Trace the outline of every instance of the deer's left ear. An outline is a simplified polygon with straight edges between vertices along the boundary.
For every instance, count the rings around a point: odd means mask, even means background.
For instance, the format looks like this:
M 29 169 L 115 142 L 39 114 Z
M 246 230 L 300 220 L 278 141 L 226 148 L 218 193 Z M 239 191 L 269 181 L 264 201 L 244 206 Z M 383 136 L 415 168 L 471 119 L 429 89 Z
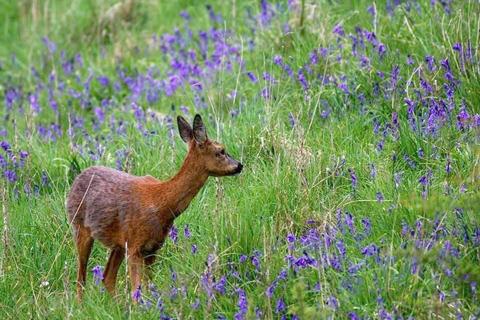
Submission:
M 207 141 L 208 139 L 206 129 L 202 120 L 201 116 L 197 113 L 194 118 L 193 125 L 193 135 L 196 141 L 201 144 Z

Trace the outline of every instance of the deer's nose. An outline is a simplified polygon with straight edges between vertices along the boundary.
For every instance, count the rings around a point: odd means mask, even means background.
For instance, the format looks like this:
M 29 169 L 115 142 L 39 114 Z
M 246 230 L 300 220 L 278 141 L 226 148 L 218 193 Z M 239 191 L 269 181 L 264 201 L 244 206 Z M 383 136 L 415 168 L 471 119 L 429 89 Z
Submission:
M 242 171 L 243 167 L 244 166 L 240 163 L 239 162 L 236 169 L 236 173 L 240 173 Z

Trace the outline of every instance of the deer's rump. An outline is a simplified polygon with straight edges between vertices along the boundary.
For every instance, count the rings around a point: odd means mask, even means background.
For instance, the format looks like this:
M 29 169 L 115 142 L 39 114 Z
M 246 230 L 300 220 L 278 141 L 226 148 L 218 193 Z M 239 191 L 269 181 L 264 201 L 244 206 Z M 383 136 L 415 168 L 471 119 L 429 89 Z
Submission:
M 129 213 L 135 211 L 135 203 L 132 192 L 132 187 L 139 178 L 117 170 L 109 168 L 96 166 L 89 168 L 76 177 L 73 184 L 67 199 L 67 209 L 70 222 L 75 226 L 88 228 L 94 238 L 99 240 L 108 246 L 113 246 L 118 232 L 127 226 L 126 222 Z

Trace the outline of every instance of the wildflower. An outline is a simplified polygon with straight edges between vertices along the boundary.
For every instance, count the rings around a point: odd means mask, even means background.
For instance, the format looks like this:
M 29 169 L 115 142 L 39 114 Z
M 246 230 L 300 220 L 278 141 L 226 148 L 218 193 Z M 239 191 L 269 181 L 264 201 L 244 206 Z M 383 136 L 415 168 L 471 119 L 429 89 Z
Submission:
M 340 254 L 343 258 L 346 256 L 346 248 L 342 240 L 338 240 L 336 243 L 336 246 Z
M 386 48 L 384 44 L 382 43 L 380 43 L 378 47 L 378 52 L 380 57 L 384 57 L 383 56 L 386 52 Z
M 391 79 L 390 81 L 391 85 L 391 89 L 394 90 L 396 88 L 398 80 L 399 72 L 399 67 L 398 65 L 394 65 L 392 69 L 391 75 Z
M 349 228 L 352 234 L 355 233 L 355 230 L 353 218 L 352 214 L 348 212 L 346 212 L 345 215 L 345 223 Z
M 55 43 L 48 38 L 46 36 L 42 38 L 42 40 L 45 46 L 48 50 L 50 54 L 54 54 L 55 53 L 57 48 Z
M 277 55 L 275 56 L 274 56 L 273 60 L 274 64 L 279 65 L 277 66 L 282 66 L 283 64 L 283 60 L 281 56 Z
M 3 150 L 8 152 L 11 148 L 10 144 L 6 141 L 1 141 L 0 144 L 0 146 Z
M 97 285 L 104 279 L 103 272 L 103 267 L 102 267 L 98 265 L 92 269 L 92 271 L 95 282 L 96 286 Z
M 251 258 L 251 262 L 255 267 L 258 271 L 260 268 L 260 252 L 256 250 L 255 250 Z
M 467 110 L 466 109 L 465 105 L 462 105 L 459 112 L 457 116 L 457 126 L 458 130 L 465 130 L 467 127 L 468 122 L 470 118 L 470 116 Z
M 38 95 L 39 94 L 35 93 L 29 96 L 30 105 L 32 110 L 34 114 L 38 115 L 40 113 L 41 109 L 38 99 Z
M 286 308 L 286 306 L 284 300 L 281 298 L 279 298 L 276 303 L 275 313 L 278 314 L 278 313 L 282 313 Z
M 247 75 L 252 83 L 257 83 L 258 81 L 258 80 L 254 73 L 252 72 L 247 72 Z
M 142 300 L 141 285 L 139 285 L 134 291 L 132 294 L 132 299 L 136 302 L 140 302 L 141 304 Z
M 402 173 L 400 172 L 396 172 L 398 173 L 394 173 L 394 178 L 393 176 L 394 184 L 396 189 L 400 186 L 402 179 Z
M 184 230 L 184 235 L 186 238 L 190 238 L 191 237 L 191 233 L 188 225 L 189 224 L 185 225 Z
M 427 63 L 428 69 L 431 73 L 432 72 L 436 70 L 435 61 L 435 60 L 433 56 L 426 56 L 425 59 L 426 64 Z
M 345 35 L 345 33 L 343 27 L 339 24 L 335 25 L 335 26 L 332 31 L 335 35 L 336 34 L 341 37 Z
M 379 252 L 379 248 L 374 244 L 370 244 L 362 249 L 361 253 L 366 256 L 373 256 L 378 254 Z
M 194 310 L 198 310 L 200 306 L 200 299 L 198 298 L 196 298 L 194 302 L 191 305 L 192 309 Z
M 239 288 L 236 291 L 238 295 L 238 300 L 237 304 L 238 308 L 238 312 L 234 315 L 234 319 L 236 320 L 240 320 L 245 319 L 248 309 L 248 303 L 245 291 L 244 290 Z
M 293 129 L 296 125 L 297 121 L 295 117 L 292 112 L 289 112 L 288 116 L 290 125 Z
M 331 295 L 327 300 L 327 305 L 331 308 L 335 310 L 337 310 L 339 305 L 338 301 L 335 296 Z
M 110 82 L 108 77 L 106 76 L 99 76 L 98 78 L 97 76 L 97 80 L 101 86 L 106 87 L 108 86 Z
M 11 183 L 13 183 L 17 181 L 17 176 L 15 172 L 16 171 L 9 170 L 5 170 L 4 173 L 4 175 L 7 181 Z
M 375 165 L 372 163 L 368 166 L 370 166 L 370 175 L 372 179 L 375 179 L 376 177 L 377 172 L 376 169 Z
M 174 226 L 173 225 L 170 229 L 169 235 L 173 242 L 176 244 L 178 239 L 178 231 L 176 227 Z
M 447 157 L 447 159 L 445 169 L 446 173 L 449 174 L 451 173 L 451 162 L 450 157 Z
M 407 55 L 407 65 L 413 65 L 414 63 L 414 61 L 411 55 L 409 55 L 411 54 Z
M 364 230 L 365 234 L 369 235 L 371 231 L 371 224 L 370 219 L 369 219 L 365 217 L 361 220 Z
M 307 91 L 309 87 L 303 71 L 303 69 L 299 69 L 297 76 L 298 81 L 300 82 L 305 92 L 306 91 Z
M 105 118 L 105 113 L 100 107 L 96 107 L 98 108 L 95 108 L 94 113 L 95 111 L 95 115 L 100 124 L 102 124 L 104 122 Z
M 348 269 L 347 269 L 350 274 L 355 274 L 360 270 L 364 263 L 362 262 L 355 264 L 351 264 Z
M 220 280 L 213 285 L 214 289 L 222 295 L 225 295 L 226 291 L 225 284 L 226 286 L 226 277 L 224 276 L 222 276 Z

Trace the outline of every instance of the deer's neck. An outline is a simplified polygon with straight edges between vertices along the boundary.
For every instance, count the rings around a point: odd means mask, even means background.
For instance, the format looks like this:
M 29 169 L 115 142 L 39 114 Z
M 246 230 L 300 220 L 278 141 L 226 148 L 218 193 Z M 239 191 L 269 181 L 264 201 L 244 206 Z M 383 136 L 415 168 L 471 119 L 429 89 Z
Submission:
M 166 189 L 165 191 L 167 195 L 168 208 L 171 212 L 173 219 L 179 216 L 188 206 L 192 200 L 207 181 L 208 177 L 208 172 L 201 166 L 196 161 L 197 158 L 194 152 L 190 150 L 180 170 L 175 176 L 165 183 Z

